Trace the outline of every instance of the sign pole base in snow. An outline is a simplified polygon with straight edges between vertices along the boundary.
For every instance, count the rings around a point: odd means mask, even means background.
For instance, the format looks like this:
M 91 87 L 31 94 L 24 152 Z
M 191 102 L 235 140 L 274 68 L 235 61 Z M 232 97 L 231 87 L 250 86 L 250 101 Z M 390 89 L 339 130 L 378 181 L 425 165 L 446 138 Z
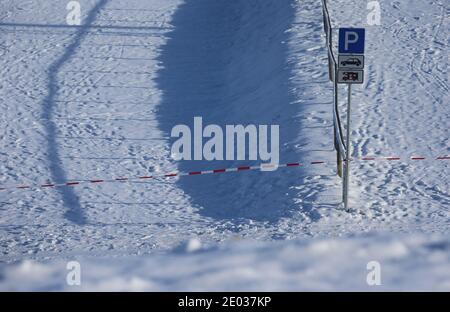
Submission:
M 344 186 L 344 206 L 346 210 L 349 210 L 348 205 L 349 180 L 350 172 L 350 168 L 351 146 L 350 141 L 351 126 L 351 122 L 350 124 L 351 118 L 351 85 L 349 82 L 348 87 L 348 95 L 347 116 L 347 128 L 346 141 L 347 151 L 345 163 L 346 163 L 345 173 Z

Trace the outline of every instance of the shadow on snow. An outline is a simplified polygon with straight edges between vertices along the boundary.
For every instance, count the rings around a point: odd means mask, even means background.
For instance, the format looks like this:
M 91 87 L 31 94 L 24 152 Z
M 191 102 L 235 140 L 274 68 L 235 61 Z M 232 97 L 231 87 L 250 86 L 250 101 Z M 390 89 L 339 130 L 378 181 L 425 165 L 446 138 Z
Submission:
M 293 147 L 301 125 L 292 117 L 299 114 L 299 106 L 293 104 L 295 100 L 290 90 L 294 87 L 290 81 L 291 73 L 288 64 L 288 30 L 293 22 L 294 12 L 290 1 L 270 0 L 238 1 L 216 0 L 187 0 L 177 9 L 172 22 L 175 30 L 168 34 L 169 39 L 162 51 L 160 58 L 162 68 L 158 74 L 157 82 L 164 95 L 158 111 L 158 119 L 161 128 L 169 138 L 174 125 L 184 124 L 193 129 L 193 116 L 203 116 L 203 124 L 218 124 L 224 129 L 226 124 L 280 125 L 280 162 L 298 161 L 303 155 Z M 307 213 L 310 207 L 295 204 L 296 191 L 291 187 L 299 182 L 303 170 L 280 169 L 274 172 L 248 172 L 186 177 L 179 180 L 178 185 L 190 196 L 193 206 L 198 207 L 200 214 L 218 220 L 233 221 L 253 219 L 259 221 L 275 222 L 281 218 L 291 216 L 294 211 L 301 209 Z M 255 164 L 261 162 L 241 161 L 195 161 L 183 160 L 178 163 L 179 171 L 193 171 Z

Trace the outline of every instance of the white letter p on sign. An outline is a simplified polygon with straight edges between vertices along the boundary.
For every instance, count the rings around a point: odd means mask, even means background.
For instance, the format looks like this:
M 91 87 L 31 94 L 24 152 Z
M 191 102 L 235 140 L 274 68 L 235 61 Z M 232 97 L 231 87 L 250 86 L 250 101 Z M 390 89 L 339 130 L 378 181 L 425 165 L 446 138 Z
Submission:
M 348 50 L 348 45 L 354 43 L 358 42 L 359 37 L 357 32 L 352 31 L 349 31 L 345 32 L 345 50 Z M 351 38 L 352 36 L 352 40 Z

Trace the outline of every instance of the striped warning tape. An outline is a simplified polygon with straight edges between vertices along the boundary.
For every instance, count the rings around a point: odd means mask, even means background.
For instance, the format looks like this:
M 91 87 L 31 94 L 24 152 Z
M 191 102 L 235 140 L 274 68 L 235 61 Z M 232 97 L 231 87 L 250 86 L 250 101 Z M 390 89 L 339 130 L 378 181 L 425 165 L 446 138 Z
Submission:
M 90 184 L 94 184 L 118 182 L 134 182 L 153 179 L 185 176 L 189 176 L 235 172 L 239 172 L 253 170 L 259 170 L 290 167 L 300 167 L 318 165 L 324 165 L 331 164 L 336 165 L 332 162 L 322 161 L 313 161 L 304 163 L 296 162 L 276 165 L 270 164 L 263 164 L 251 166 L 241 166 L 232 168 L 216 169 L 200 171 L 182 172 L 176 172 L 163 174 L 128 177 L 120 177 L 109 179 L 103 179 L 73 180 L 62 183 L 50 183 L 30 185 L 21 185 L 0 187 L 0 191 L 3 191 L 17 189 L 40 189 L 64 187 L 76 186 Z M 408 158 L 394 157 L 366 157 L 351 159 L 351 161 L 377 161 L 381 160 L 394 161 L 409 160 L 407 161 L 431 160 L 450 160 L 450 156 L 430 157 L 425 157 L 413 156 Z

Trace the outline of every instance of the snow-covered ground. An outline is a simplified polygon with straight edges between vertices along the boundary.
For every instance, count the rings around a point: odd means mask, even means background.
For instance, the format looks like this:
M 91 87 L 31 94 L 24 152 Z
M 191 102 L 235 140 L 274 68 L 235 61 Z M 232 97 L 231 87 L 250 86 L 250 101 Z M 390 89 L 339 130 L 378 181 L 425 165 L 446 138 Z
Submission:
M 144 175 L 246 165 L 252 162 L 173 161 L 170 157 L 170 131 L 176 124 L 192 124 L 194 116 L 201 116 L 207 124 L 280 124 L 280 163 L 317 160 L 334 161 L 332 117 L 332 85 L 329 81 L 320 0 L 259 0 L 81 0 L 83 26 L 70 28 L 66 23 L 66 1 L 0 0 L 0 188 L 16 185 Z M 448 240 L 428 238 L 431 234 L 448 235 L 450 222 L 450 162 L 427 160 L 416 162 L 355 162 L 352 167 L 351 212 L 341 210 L 341 182 L 334 165 L 225 174 L 210 176 L 198 176 L 34 190 L 20 189 L 0 191 L 0 260 L 3 264 L 0 287 L 11 290 L 25 272 L 37 272 L 37 280 L 24 288 L 53 288 L 52 276 L 62 274 L 64 260 L 82 257 L 89 275 L 83 287 L 100 289 L 133 276 L 143 276 L 122 285 L 148 289 L 364 289 L 365 278 L 352 280 L 354 272 L 365 272 L 365 257 L 379 259 L 387 271 L 385 289 L 448 289 Z M 448 65 L 449 9 L 446 1 L 416 0 L 381 1 L 381 26 L 366 26 L 366 2 L 342 0 L 329 2 L 334 27 L 351 26 L 366 27 L 366 83 L 354 88 L 352 119 L 353 156 L 444 156 L 450 154 Z M 170 250 L 192 237 L 200 240 L 207 250 L 187 256 Z M 335 255 L 344 268 L 327 279 Z M 358 235 L 373 231 L 385 233 L 334 241 L 333 237 Z M 272 276 L 276 283 L 261 283 L 260 270 Z M 314 250 L 327 244 L 321 261 Z M 96 256 L 119 258 L 97 264 Z M 42 266 L 26 260 L 49 261 Z M 292 242 L 253 242 L 296 239 Z M 236 240 L 243 239 L 252 240 L 234 246 Z M 95 276 L 102 266 L 106 274 Z M 57 280 L 58 289 L 64 288 L 63 281 Z M 421 284 L 422 274 L 431 276 Z M 142 274 L 155 266 L 155 273 Z M 189 279 L 199 283 L 189 288 Z M 285 253 L 295 259 L 281 257 Z
M 87 258 L 77 259 L 80 266 L 81 285 L 69 286 L 65 281 L 70 270 L 66 269 L 67 261 L 57 260 L 42 262 L 24 261 L 18 264 L 4 268 L 0 272 L 3 277 L 0 290 L 27 291 L 31 290 L 102 291 L 281 291 L 344 290 L 405 291 L 410 290 L 442 291 L 450 289 L 450 240 L 447 238 L 416 236 L 394 238 L 387 236 L 368 235 L 357 238 L 313 240 L 315 241 L 276 242 L 234 241 L 206 250 L 202 249 L 198 241 L 192 241 L 169 254 L 146 256 Z M 372 286 L 368 285 L 374 280 L 372 273 L 378 263 L 380 271 L 380 285 Z

